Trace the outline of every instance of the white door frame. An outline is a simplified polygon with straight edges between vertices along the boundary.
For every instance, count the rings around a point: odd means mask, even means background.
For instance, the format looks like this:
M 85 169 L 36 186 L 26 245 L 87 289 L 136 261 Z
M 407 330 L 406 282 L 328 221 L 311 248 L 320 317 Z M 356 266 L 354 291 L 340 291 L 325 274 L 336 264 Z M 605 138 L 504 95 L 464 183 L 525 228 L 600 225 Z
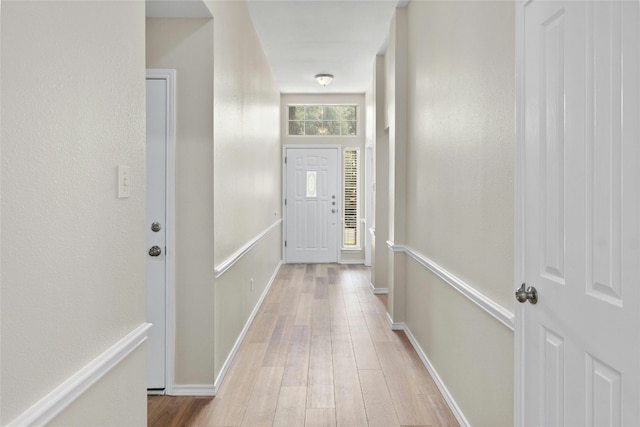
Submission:
M 342 211 L 343 181 L 342 173 L 343 165 L 343 146 L 340 144 L 283 144 L 282 149 L 282 202 L 281 200 L 283 222 L 282 233 L 282 246 L 283 262 L 287 264 L 287 249 L 285 246 L 285 242 L 287 234 L 287 229 L 288 223 L 287 219 L 285 201 L 287 194 L 287 187 L 286 172 L 287 164 L 284 162 L 287 154 L 287 149 L 336 149 L 338 153 L 338 177 L 337 181 L 338 189 L 338 193 L 337 202 L 340 215 L 339 222 L 340 226 L 337 227 L 337 259 L 339 264 L 341 260 L 342 239 L 341 235 L 343 227 L 342 222 Z
M 165 328 L 166 334 L 165 341 L 166 345 L 165 352 L 165 389 L 164 394 L 173 395 L 175 360 L 175 154 L 176 132 L 176 69 L 146 69 L 146 79 L 158 79 L 167 81 L 167 118 L 166 139 L 167 143 L 166 152 L 166 231 L 165 270 L 166 274 L 165 293 Z

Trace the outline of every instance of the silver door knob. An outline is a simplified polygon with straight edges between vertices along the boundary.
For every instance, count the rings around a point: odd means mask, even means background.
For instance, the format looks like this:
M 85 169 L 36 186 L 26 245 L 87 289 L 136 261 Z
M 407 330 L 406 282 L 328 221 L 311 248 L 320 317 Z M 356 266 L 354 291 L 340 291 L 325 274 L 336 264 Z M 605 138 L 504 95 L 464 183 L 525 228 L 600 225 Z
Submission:
M 332 213 L 336 213 L 336 209 L 332 209 L 331 211 Z
M 518 302 L 523 303 L 528 301 L 532 304 L 536 304 L 538 300 L 537 290 L 533 287 L 530 287 L 525 290 L 525 283 L 523 283 L 519 289 L 515 293 L 515 297 Z
M 160 247 L 158 246 L 154 246 L 149 249 L 149 255 L 152 256 L 156 257 L 160 255 L 162 252 Z

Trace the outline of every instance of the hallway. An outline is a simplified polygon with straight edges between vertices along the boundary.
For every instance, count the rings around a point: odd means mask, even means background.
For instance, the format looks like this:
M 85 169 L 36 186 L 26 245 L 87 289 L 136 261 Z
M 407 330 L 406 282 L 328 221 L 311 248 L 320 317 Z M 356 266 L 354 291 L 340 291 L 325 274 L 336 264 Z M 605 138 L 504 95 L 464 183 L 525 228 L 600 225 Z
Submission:
M 403 332 L 393 332 L 386 321 L 386 296 L 373 295 L 370 288 L 369 269 L 360 265 L 310 264 L 290 264 L 282 266 L 239 350 L 215 399 L 153 396 L 148 399 L 148 426 L 336 426 L 454 426 L 458 425 L 433 381 Z

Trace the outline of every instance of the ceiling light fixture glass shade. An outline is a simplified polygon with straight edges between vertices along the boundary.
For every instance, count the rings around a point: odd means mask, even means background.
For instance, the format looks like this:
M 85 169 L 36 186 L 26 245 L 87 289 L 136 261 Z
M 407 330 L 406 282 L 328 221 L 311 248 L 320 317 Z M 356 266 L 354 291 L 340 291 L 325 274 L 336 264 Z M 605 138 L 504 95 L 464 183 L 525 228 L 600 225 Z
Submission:
M 334 76 L 331 74 L 317 74 L 315 77 L 318 83 L 323 86 L 328 86 L 332 81 Z

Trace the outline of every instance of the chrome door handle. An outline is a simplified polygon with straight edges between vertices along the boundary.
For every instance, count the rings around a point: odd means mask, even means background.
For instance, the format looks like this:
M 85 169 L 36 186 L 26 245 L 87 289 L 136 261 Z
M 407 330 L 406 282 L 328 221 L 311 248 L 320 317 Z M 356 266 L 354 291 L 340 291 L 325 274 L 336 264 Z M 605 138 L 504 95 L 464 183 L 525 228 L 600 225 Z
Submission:
M 537 289 L 536 291 L 535 287 L 530 287 L 525 290 L 525 283 L 523 283 L 519 289 L 515 293 L 515 297 L 518 302 L 523 303 L 528 300 L 531 304 L 536 304 L 538 300 Z
M 155 257 L 159 256 L 162 252 L 160 247 L 158 246 L 154 246 L 149 249 L 149 255 Z
M 336 209 L 332 209 L 331 211 L 332 213 L 336 213 Z

